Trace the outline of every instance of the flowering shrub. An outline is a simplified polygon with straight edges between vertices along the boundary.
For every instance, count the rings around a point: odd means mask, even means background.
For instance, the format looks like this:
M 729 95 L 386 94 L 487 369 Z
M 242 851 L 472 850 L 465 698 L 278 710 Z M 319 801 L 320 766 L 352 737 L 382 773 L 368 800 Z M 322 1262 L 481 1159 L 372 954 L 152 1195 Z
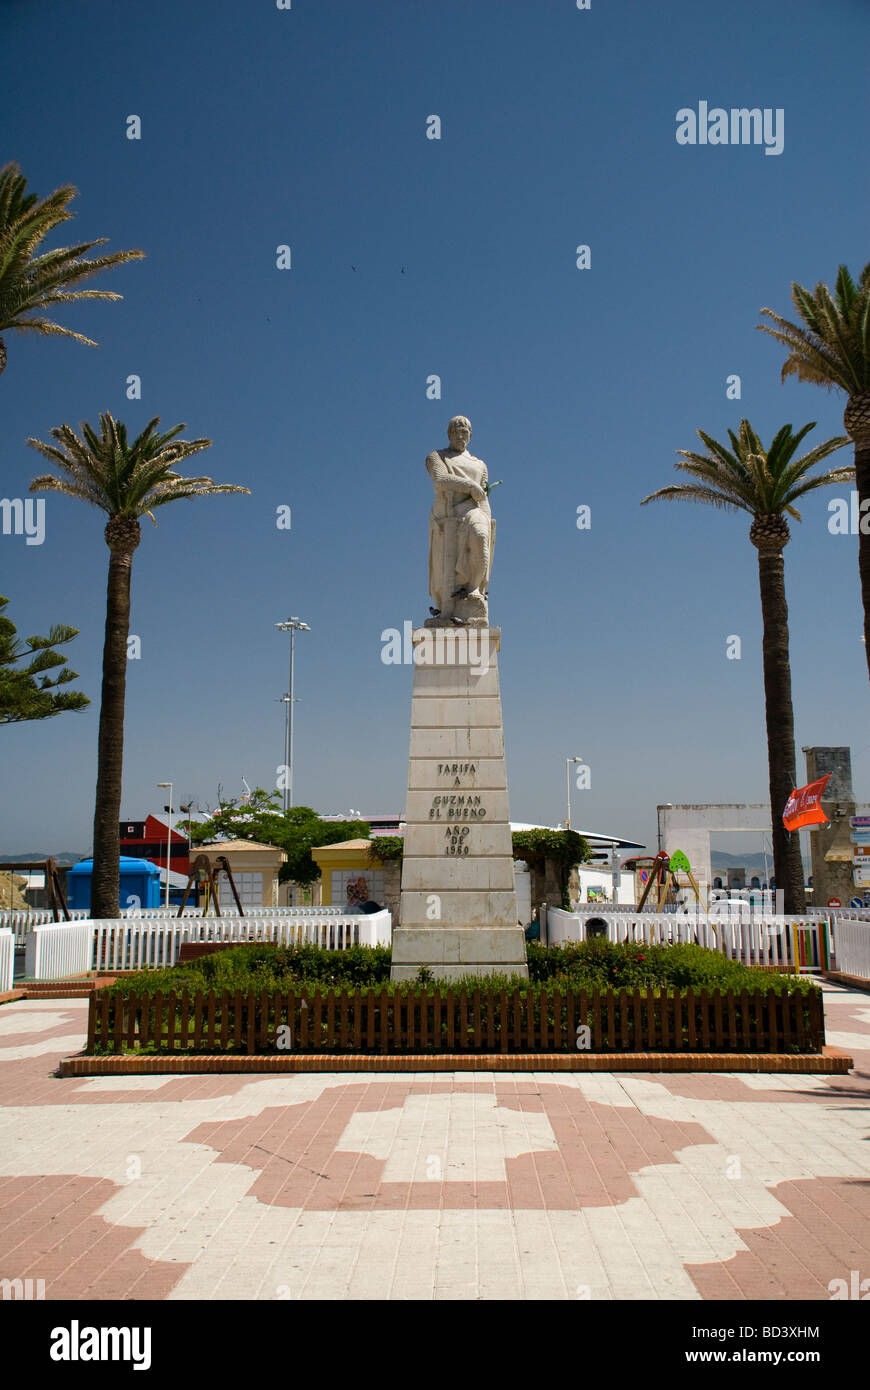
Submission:
M 367 882 L 364 876 L 359 876 L 358 878 L 348 881 L 346 892 L 347 901 L 349 906 L 357 904 L 361 904 L 369 900 L 369 892 Z

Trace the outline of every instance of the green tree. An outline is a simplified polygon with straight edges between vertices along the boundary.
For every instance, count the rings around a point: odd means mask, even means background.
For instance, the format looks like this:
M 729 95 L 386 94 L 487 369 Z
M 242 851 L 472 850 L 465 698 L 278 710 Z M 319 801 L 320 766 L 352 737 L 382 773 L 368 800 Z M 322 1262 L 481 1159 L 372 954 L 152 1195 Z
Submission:
M 818 488 L 843 483 L 855 475 L 849 466 L 810 476 L 810 469 L 849 441 L 844 437 L 831 438 L 798 458 L 793 457 L 805 435 L 816 426 L 813 421 L 794 434 L 790 423 L 781 428 L 766 451 L 748 421 L 743 419 L 737 436 L 729 429 L 731 450 L 699 429 L 698 434 L 707 448 L 706 454 L 680 450 L 676 468 L 694 478 L 696 482 L 668 486 L 643 499 L 642 505 L 658 500 L 680 500 L 704 503 L 718 508 L 748 512 L 753 518 L 748 538 L 757 549 L 763 626 L 762 648 L 774 868 L 777 888 L 783 890 L 786 913 L 802 913 L 806 906 L 803 869 L 798 835 L 786 832 L 781 818 L 787 799 L 797 783 L 789 647 L 788 612 L 784 579 L 784 548 L 791 536 L 785 514 L 800 521 L 794 502 Z
M 576 832 L 536 828 L 531 830 L 512 832 L 513 857 L 527 862 L 530 870 L 536 877 L 532 884 L 533 899 L 542 892 L 549 893 L 553 890 L 546 886 L 548 882 L 558 887 L 560 907 L 570 909 L 569 882 L 571 869 L 575 866 L 591 860 L 591 850 L 587 840 Z
M 354 838 L 370 839 L 370 826 L 364 821 L 323 821 L 312 808 L 297 805 L 282 813 L 280 794 L 257 787 L 245 801 L 219 798 L 218 808 L 204 821 L 179 823 L 189 829 L 193 845 L 228 839 L 240 839 L 270 844 L 285 851 L 288 857 L 280 872 L 280 881 L 309 884 L 320 877 L 320 871 L 311 854 L 311 848 Z
M 66 711 L 82 709 L 91 703 L 84 693 L 60 690 L 79 676 L 67 666 L 67 657 L 53 649 L 72 641 L 78 634 L 78 629 L 65 625 L 52 625 L 48 637 L 32 636 L 22 640 L 17 637 L 17 628 L 5 614 L 9 600 L 0 595 L 0 724 L 44 719 Z M 57 672 L 54 676 L 47 675 L 49 671 Z
M 66 424 L 52 430 L 55 446 L 31 438 L 28 443 L 51 461 L 61 473 L 38 476 L 31 484 L 31 491 L 55 491 L 90 503 L 109 515 L 103 534 L 110 553 L 100 709 L 97 782 L 94 821 L 91 909 L 93 917 L 116 917 L 119 903 L 119 825 L 122 785 L 127 648 L 130 614 L 130 587 L 133 554 L 141 539 L 140 517 L 147 514 L 155 525 L 154 510 L 182 498 L 250 492 L 237 485 L 216 485 L 209 477 L 184 477 L 174 471 L 176 465 L 211 445 L 208 439 L 180 440 L 176 438 L 186 427 L 182 423 L 162 434 L 157 432 L 158 416 L 130 443 L 124 425 L 107 412 L 100 416 L 100 434 L 84 422 L 81 438 Z
M 41 312 L 69 302 L 92 299 L 121 300 L 121 294 L 104 290 L 79 290 L 72 287 L 110 267 L 145 256 L 141 250 L 122 251 L 89 259 L 86 252 L 106 242 L 106 238 L 36 254 L 41 243 L 52 230 L 75 215 L 67 209 L 77 191 L 73 186 L 63 186 L 41 201 L 36 194 L 25 194 L 26 181 L 16 163 L 8 163 L 0 172 L 0 334 L 7 330 L 65 336 L 87 345 L 96 345 L 95 341 L 56 323 Z M 5 369 L 7 356 L 4 340 L 0 336 L 0 374 Z
M 870 512 L 870 263 L 866 264 L 856 285 L 845 265 L 839 266 L 834 296 L 823 282 L 812 292 L 792 282 L 791 297 L 802 323 L 796 324 L 763 307 L 761 311 L 777 326 L 756 325 L 789 349 L 782 370 L 782 380 L 793 374 L 800 380 L 844 391 L 848 397 L 842 424 L 854 445 L 855 479 L 859 502 L 859 572 L 864 612 L 865 655 L 870 672 L 870 521 L 866 531 L 863 518 Z

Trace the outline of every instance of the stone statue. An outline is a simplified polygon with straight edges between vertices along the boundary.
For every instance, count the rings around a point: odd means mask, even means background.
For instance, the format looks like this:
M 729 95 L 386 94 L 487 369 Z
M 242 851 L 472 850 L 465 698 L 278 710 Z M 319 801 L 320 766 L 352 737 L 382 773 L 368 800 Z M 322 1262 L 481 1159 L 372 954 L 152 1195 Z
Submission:
M 495 531 L 488 498 L 487 469 L 483 461 L 468 452 L 472 429 L 467 417 L 456 416 L 448 424 L 449 448 L 431 452 L 426 460 L 426 467 L 433 481 L 435 493 L 429 528 L 429 591 L 434 604 L 427 626 L 463 625 L 488 626 L 487 596 Z

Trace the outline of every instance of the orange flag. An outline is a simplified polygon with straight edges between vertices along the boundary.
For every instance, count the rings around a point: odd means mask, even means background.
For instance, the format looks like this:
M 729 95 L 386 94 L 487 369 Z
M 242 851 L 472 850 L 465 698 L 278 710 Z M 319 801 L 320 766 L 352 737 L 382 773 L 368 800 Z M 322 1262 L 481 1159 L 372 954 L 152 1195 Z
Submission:
M 821 808 L 821 800 L 831 773 L 823 777 L 792 792 L 786 804 L 782 819 L 787 830 L 792 831 L 805 826 L 826 823 L 828 818 Z

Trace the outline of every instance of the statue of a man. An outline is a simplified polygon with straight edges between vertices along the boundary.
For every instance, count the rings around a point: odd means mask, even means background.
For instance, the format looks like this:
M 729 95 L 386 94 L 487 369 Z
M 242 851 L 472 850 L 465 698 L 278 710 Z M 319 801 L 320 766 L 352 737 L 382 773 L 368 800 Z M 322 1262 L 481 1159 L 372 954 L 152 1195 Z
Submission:
M 433 618 L 428 625 L 457 623 L 485 627 L 488 622 L 487 595 L 495 530 L 487 494 L 487 468 L 483 461 L 468 452 L 472 429 L 467 417 L 456 416 L 448 424 L 449 449 L 432 451 L 426 460 L 426 467 L 433 481 L 435 493 L 430 519 L 429 589 L 433 602 Z

